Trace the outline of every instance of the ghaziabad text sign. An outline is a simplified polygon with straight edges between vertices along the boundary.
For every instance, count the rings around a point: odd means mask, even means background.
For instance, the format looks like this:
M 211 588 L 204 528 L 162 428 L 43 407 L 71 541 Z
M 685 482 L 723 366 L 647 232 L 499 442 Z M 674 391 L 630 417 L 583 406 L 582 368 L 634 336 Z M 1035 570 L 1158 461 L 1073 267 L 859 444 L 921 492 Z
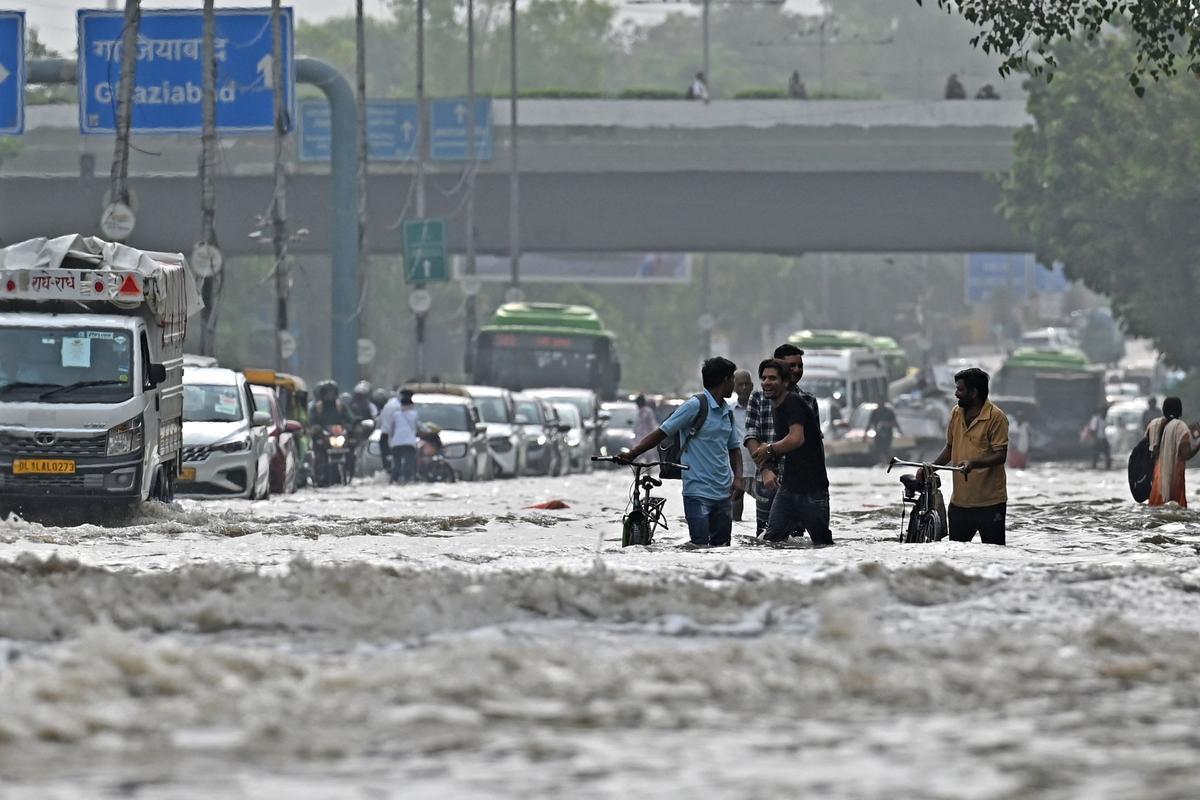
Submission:
M 202 126 L 203 84 L 203 11 L 197 10 L 143 10 L 139 27 L 131 129 L 137 132 L 200 134 Z M 218 9 L 216 13 L 214 51 L 217 63 L 216 118 L 218 129 L 229 132 L 268 132 L 274 130 L 273 43 L 270 9 Z M 121 11 L 79 10 L 78 19 L 80 129 L 84 133 L 115 133 L 124 19 Z M 291 8 L 283 8 L 281 17 L 285 107 L 289 125 L 294 114 L 293 17 Z
M 15 135 L 23 133 L 25 72 L 24 63 L 24 38 L 25 16 L 23 11 L 0 11 L 0 135 Z

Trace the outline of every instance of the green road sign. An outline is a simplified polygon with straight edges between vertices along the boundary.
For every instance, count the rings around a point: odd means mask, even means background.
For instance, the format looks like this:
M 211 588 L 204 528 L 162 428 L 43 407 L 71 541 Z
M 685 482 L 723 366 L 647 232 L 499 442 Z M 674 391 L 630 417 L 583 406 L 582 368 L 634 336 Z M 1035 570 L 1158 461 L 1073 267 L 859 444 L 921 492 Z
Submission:
M 445 223 L 443 219 L 420 219 L 406 221 L 403 227 L 405 278 L 407 284 L 418 284 L 447 282 L 449 278 L 445 250 Z

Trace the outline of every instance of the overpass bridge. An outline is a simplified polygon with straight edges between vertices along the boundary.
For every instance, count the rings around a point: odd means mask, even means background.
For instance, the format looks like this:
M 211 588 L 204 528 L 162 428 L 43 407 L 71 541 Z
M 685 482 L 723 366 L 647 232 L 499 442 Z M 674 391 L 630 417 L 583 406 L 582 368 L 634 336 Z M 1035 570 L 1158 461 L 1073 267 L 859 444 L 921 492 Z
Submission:
M 522 100 L 520 105 L 521 247 L 523 251 L 648 251 L 800 253 L 811 252 L 903 252 L 1025 251 L 1030 247 L 995 211 L 1000 189 L 991 176 L 1011 168 L 1013 132 L 1030 120 L 1021 101 L 714 101 Z M 9 241 L 60 231 L 97 232 L 112 153 L 112 137 L 80 135 L 75 105 L 30 106 L 20 152 L 0 165 L 0 240 Z M 138 207 L 137 245 L 149 248 L 186 251 L 200 233 L 199 138 L 192 136 L 135 136 L 129 177 Z M 227 256 L 266 253 L 251 235 L 270 201 L 272 144 L 269 136 L 222 137 L 216 183 L 218 240 Z M 508 103 L 496 101 L 494 160 L 478 166 L 476 244 L 482 253 L 508 253 Z M 292 151 L 288 187 L 288 226 L 309 228 L 310 236 L 292 245 L 293 252 L 329 253 L 332 245 L 329 165 L 299 162 Z M 374 162 L 369 175 L 369 244 L 373 254 L 399 253 L 401 240 L 398 222 L 412 210 L 412 165 Z M 427 188 L 428 215 L 447 217 L 450 250 L 461 250 L 465 231 L 463 165 L 430 165 Z

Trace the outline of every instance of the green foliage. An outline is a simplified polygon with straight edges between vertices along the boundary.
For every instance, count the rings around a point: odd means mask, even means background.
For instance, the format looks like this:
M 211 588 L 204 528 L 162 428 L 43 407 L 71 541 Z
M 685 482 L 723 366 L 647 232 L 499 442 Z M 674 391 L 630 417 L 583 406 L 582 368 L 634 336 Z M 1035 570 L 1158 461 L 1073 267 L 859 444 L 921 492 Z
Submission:
M 538 99 L 600 99 L 606 97 L 603 92 L 596 90 L 573 89 L 567 88 L 543 88 L 523 90 L 519 94 L 519 98 Z M 510 93 L 502 93 L 495 96 L 501 98 L 510 98 Z
M 970 42 L 985 52 L 1002 55 L 1001 73 L 1026 70 L 1036 75 L 1060 65 L 1054 47 L 1077 40 L 1090 42 L 1106 36 L 1112 25 L 1121 25 L 1132 39 L 1132 57 L 1123 76 L 1140 96 L 1144 93 L 1143 76 L 1156 80 L 1174 76 L 1180 68 L 1200 76 L 1200 26 L 1196 25 L 1197 8 L 1195 2 L 1162 2 L 1158 0 L 1054 0 L 1050 2 L 1010 2 L 1006 0 L 937 0 L 938 7 L 957 12 L 980 29 Z
M 630 88 L 623 90 L 617 95 L 619 99 L 664 100 L 682 100 L 686 98 L 685 92 L 673 89 L 651 88 Z
M 21 139 L 17 137 L 4 137 L 0 136 L 0 163 L 2 163 L 7 159 L 16 155 L 21 151 L 22 147 Z
M 1004 185 L 1003 209 L 1009 220 L 1032 237 L 1040 262 L 1063 261 L 1068 275 L 1109 298 L 1130 335 L 1149 337 L 1172 364 L 1185 368 L 1200 367 L 1200 328 L 1195 323 L 1200 294 L 1200 231 L 1195 224 L 1197 186 L 1200 182 L 1200 142 L 1194 123 L 1200 115 L 1200 93 L 1191 77 L 1163 78 L 1155 91 L 1140 99 L 1124 88 L 1122 76 L 1137 68 L 1141 55 L 1130 40 L 1116 35 L 1090 42 L 1076 41 L 1056 47 L 1057 78 L 1051 83 L 1031 80 L 1028 107 L 1036 123 L 1017 133 L 1014 168 Z
M 789 99 L 788 93 L 785 89 L 771 88 L 753 88 L 740 90 L 734 93 L 734 99 Z

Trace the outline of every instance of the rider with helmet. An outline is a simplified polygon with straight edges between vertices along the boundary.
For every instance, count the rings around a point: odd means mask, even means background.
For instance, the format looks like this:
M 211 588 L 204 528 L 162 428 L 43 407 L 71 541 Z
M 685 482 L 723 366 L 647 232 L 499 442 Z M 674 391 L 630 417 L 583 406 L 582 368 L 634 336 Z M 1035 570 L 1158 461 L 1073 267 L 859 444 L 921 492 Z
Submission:
M 350 410 L 358 422 L 367 419 L 374 420 L 378 417 L 379 409 L 371 400 L 372 387 L 368 381 L 362 380 L 355 385 L 354 390 L 349 402 Z
M 339 399 L 338 386 L 333 380 L 325 380 L 318 385 L 316 391 L 316 399 L 309 408 L 310 424 L 317 427 L 328 428 L 338 424 L 348 427 L 353 425 L 354 417 L 349 407 Z

